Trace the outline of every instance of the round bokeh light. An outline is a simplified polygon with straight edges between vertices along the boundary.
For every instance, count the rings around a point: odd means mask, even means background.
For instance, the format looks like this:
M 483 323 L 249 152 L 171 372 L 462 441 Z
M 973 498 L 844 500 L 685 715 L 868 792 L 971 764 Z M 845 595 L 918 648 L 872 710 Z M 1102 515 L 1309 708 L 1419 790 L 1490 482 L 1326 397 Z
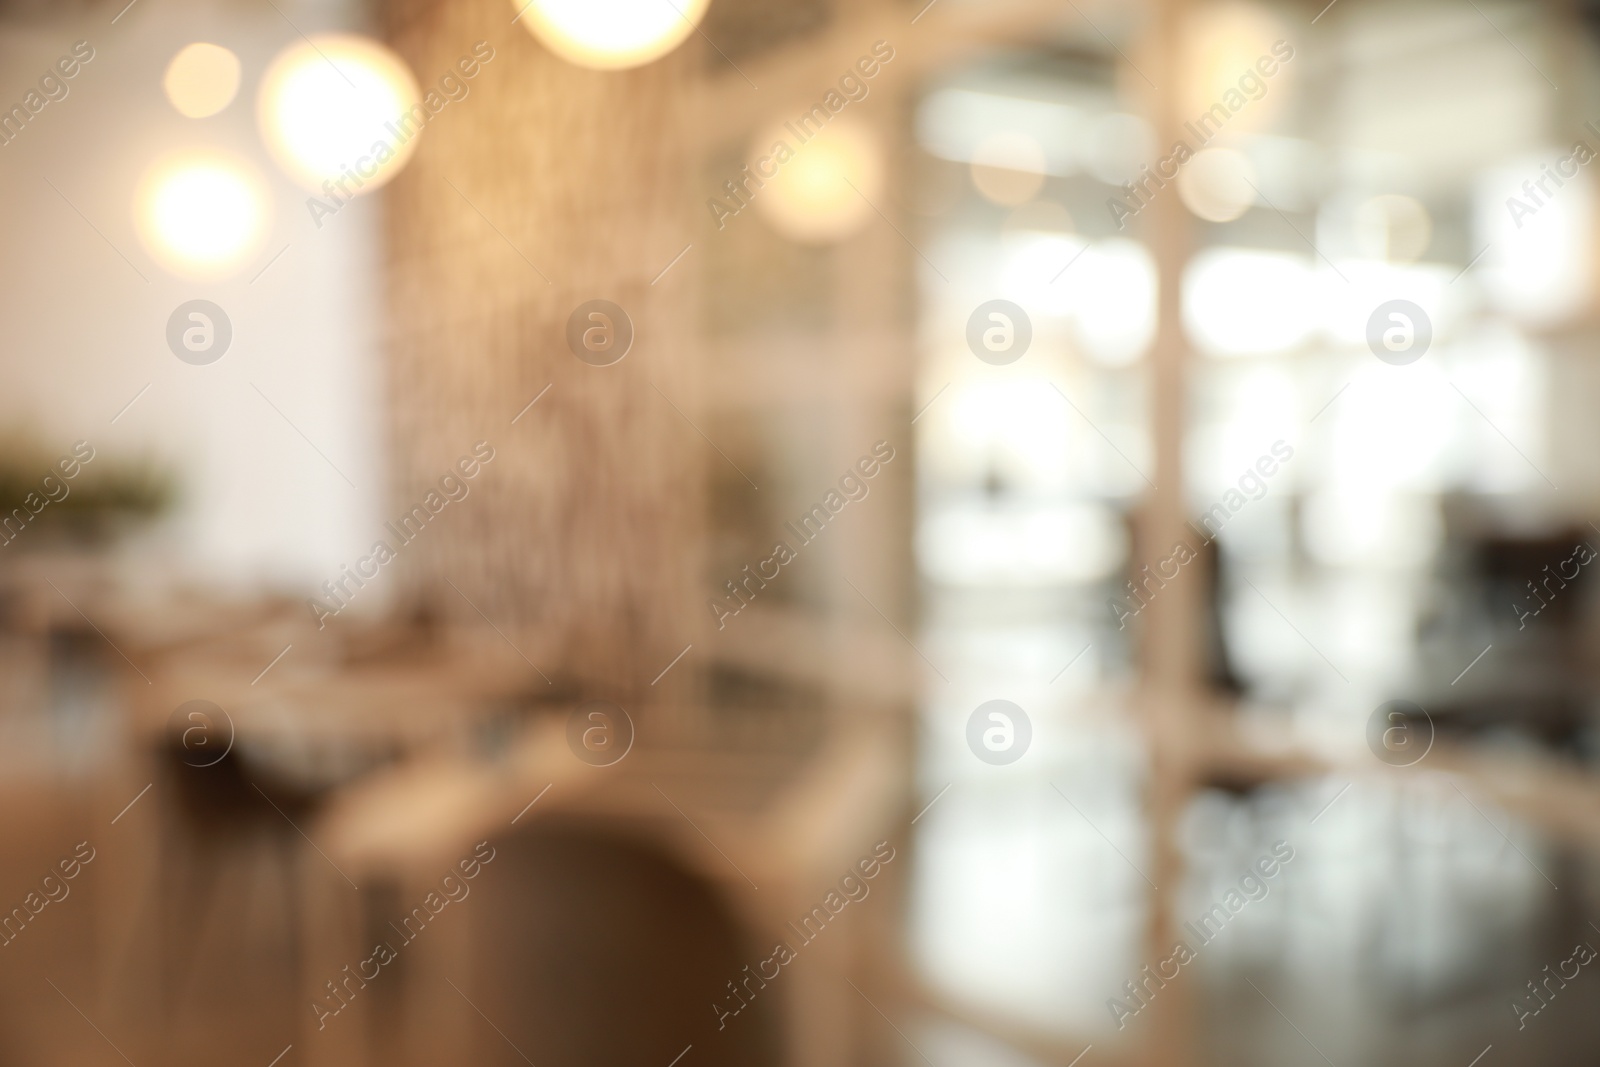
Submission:
M 274 60 L 263 77 L 258 98 L 258 121 L 267 147 L 282 169 L 306 188 L 325 193 L 324 184 L 346 178 L 348 192 L 366 193 L 390 181 L 414 153 L 421 129 L 410 113 L 421 95 L 410 69 L 394 52 L 374 41 L 353 34 L 318 35 L 284 49 Z
M 163 80 L 163 89 L 174 108 L 186 117 L 201 118 L 216 114 L 226 108 L 236 96 L 240 83 L 241 65 L 237 56 L 227 48 L 206 42 L 195 42 L 181 49 L 168 64 Z
M 781 128 L 752 148 L 765 159 L 779 142 L 793 146 L 792 155 L 780 164 L 774 157 L 778 172 L 754 195 L 754 205 L 768 223 L 782 235 L 800 243 L 821 245 L 839 242 L 858 233 L 870 220 L 884 184 L 884 164 L 878 142 L 872 130 L 846 117 L 838 117 L 804 143 L 795 144 L 796 138 L 786 129 Z
M 519 12 L 519 21 L 550 50 L 575 65 L 602 70 L 620 70 L 647 64 L 669 53 L 695 32 L 711 0 L 511 0 L 511 6 Z
M 249 164 L 215 152 L 186 154 L 158 162 L 145 175 L 136 198 L 136 225 L 141 241 L 151 256 L 175 274 L 192 279 L 216 279 L 235 273 L 258 247 L 267 227 L 270 203 L 262 181 Z

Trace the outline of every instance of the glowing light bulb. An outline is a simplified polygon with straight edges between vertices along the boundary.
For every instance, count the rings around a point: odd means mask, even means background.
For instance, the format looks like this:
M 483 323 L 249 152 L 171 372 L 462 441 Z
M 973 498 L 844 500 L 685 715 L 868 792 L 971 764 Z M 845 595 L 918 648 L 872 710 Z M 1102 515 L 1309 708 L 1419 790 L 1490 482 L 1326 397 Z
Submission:
M 181 49 L 168 64 L 162 85 L 170 102 L 184 116 L 192 118 L 208 117 L 221 111 L 234 99 L 240 84 L 241 65 L 237 56 L 225 47 L 204 42 L 195 42 Z
M 257 248 L 267 225 L 268 201 L 262 181 L 246 164 L 218 154 L 191 154 L 164 161 L 151 168 L 141 184 L 136 203 L 136 226 L 142 243 L 153 258 L 175 274 L 196 279 L 217 279 L 236 272 Z
M 671 52 L 696 30 L 711 0 L 511 0 L 511 6 L 520 12 L 519 19 L 548 49 L 575 65 L 604 70 L 626 69 L 649 63 Z
M 793 156 L 780 164 L 777 174 L 755 193 L 755 205 L 768 223 L 782 235 L 801 243 L 822 244 L 838 242 L 855 234 L 870 220 L 884 184 L 884 168 L 877 140 L 865 126 L 841 116 L 800 145 L 787 129 L 781 129 L 756 145 L 769 149 L 780 141 L 793 147 Z
M 330 33 L 290 46 L 275 58 L 262 80 L 258 98 L 258 122 L 267 145 L 276 162 L 298 183 L 321 192 L 325 183 L 353 173 L 360 180 L 348 179 L 348 193 L 367 193 L 391 180 L 411 157 L 430 114 L 420 101 L 417 83 L 406 64 L 388 48 L 368 38 Z

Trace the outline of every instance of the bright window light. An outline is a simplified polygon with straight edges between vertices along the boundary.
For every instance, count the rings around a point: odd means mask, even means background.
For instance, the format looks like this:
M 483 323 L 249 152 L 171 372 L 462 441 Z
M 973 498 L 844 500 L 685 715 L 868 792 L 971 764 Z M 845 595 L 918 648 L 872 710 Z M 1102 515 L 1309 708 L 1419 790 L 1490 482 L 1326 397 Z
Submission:
M 948 485 L 974 490 L 992 476 L 1000 477 L 1009 489 L 1028 495 L 1057 493 L 1070 487 L 1074 424 L 1063 418 L 1064 404 L 1047 379 L 1014 375 L 988 375 L 963 383 L 959 393 L 952 390 L 951 405 L 929 414 L 941 432 L 922 446 L 928 454 L 926 475 Z
M 1316 274 L 1305 257 L 1231 248 L 1215 248 L 1200 253 L 1191 260 L 1184 277 L 1183 306 L 1184 323 L 1191 340 L 1205 353 L 1215 356 L 1257 355 L 1289 351 L 1301 343 L 1318 324 Z
M 1402 374 L 1370 357 L 1361 361 L 1348 389 L 1322 417 L 1317 429 L 1326 444 L 1305 457 L 1320 465 L 1321 470 L 1296 472 L 1342 493 L 1396 491 L 1427 493 L 1444 490 L 1452 457 L 1470 455 L 1480 427 L 1487 434 L 1498 436 L 1458 395 L 1440 364 L 1446 353 L 1441 351 L 1439 360 L 1425 359 L 1405 368 Z
M 1155 323 L 1156 278 L 1154 264 L 1145 246 L 1123 238 L 1109 238 L 1089 244 L 1077 235 L 1022 231 L 1009 235 L 1005 243 L 1006 258 L 1000 274 L 1001 292 L 1036 315 L 1068 318 L 1075 339 L 1089 357 L 1104 365 L 1121 366 L 1137 361 L 1154 337 Z
M 1087 240 L 1072 234 L 1050 234 L 1026 230 L 1005 236 L 1003 244 L 1005 256 L 1000 273 L 1000 290 L 1008 298 L 1017 302 L 1037 316 L 1068 317 L 1077 305 L 1074 287 L 1058 283 L 1065 278 L 1062 271 L 1087 247 Z
M 1021 585 L 1079 583 L 1105 579 L 1126 558 L 1127 538 L 1114 511 L 1097 504 L 1062 503 L 995 509 L 960 504 L 930 509 L 919 525 L 916 544 L 920 570 L 931 579 L 948 584 Z
M 1435 499 L 1427 495 L 1375 491 L 1369 485 L 1342 490 L 1324 489 L 1309 494 L 1300 521 L 1307 549 L 1314 560 L 1332 566 L 1359 565 L 1402 568 L 1414 567 L 1426 562 L 1442 540 L 1443 524 Z
M 1140 358 L 1153 339 L 1156 326 L 1157 277 L 1154 262 L 1145 246 L 1119 237 L 1097 242 L 1053 284 L 1070 286 L 1074 293 L 1074 330 L 1085 351 L 1098 362 L 1114 366 L 1130 364 Z
M 1351 259 L 1334 261 L 1337 269 L 1325 263 L 1318 263 L 1319 306 L 1323 313 L 1323 328 L 1340 344 L 1366 350 L 1368 321 L 1376 307 L 1391 299 L 1407 299 L 1419 305 L 1430 318 L 1434 346 L 1448 339 L 1470 296 L 1470 289 L 1450 284 L 1458 271 L 1437 263 L 1397 264 L 1376 260 Z
M 1474 272 L 1497 309 L 1526 324 L 1548 325 L 1571 317 L 1589 304 L 1593 286 L 1593 239 L 1594 193 L 1590 176 L 1571 156 L 1570 147 L 1530 156 L 1484 176 L 1475 192 L 1475 248 L 1488 248 Z M 1548 176 L 1560 165 L 1577 172 L 1558 187 Z

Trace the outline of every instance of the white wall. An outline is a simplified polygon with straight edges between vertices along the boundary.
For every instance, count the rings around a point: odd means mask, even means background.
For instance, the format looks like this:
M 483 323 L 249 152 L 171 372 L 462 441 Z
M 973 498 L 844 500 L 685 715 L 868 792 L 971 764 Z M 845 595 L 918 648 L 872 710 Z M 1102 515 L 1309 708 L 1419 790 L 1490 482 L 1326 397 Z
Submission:
M 341 4 L 276 2 L 294 26 L 268 4 L 139 1 L 113 25 L 119 2 L 70 21 L 0 26 L 0 101 L 9 108 L 75 40 L 88 39 L 96 55 L 70 83 L 70 96 L 45 106 L 20 137 L 0 150 L 0 428 L 29 423 L 54 452 L 87 438 L 105 460 L 155 453 L 174 464 L 183 501 L 160 541 L 176 565 L 211 580 L 310 591 L 369 546 L 379 527 L 384 496 L 378 200 L 368 196 L 315 229 L 300 191 L 277 171 L 261 144 L 254 117 L 257 84 L 271 57 L 306 31 L 359 28 L 342 19 Z M 251 161 L 272 190 L 274 216 L 256 259 L 228 282 L 196 284 L 171 276 L 143 250 L 133 225 L 133 198 L 145 167 L 166 150 L 211 144 Z M 231 48 L 243 60 L 243 84 L 233 103 L 216 117 L 182 118 L 167 102 L 160 84 L 166 64 L 178 49 L 199 39 Z M 233 319 L 232 349 L 216 364 L 195 367 L 177 360 L 165 343 L 166 320 L 177 305 L 196 296 L 216 301 Z M 328 458 L 324 459 L 259 394 L 264 393 Z M 289 249 L 252 285 L 251 278 L 286 244 Z M 113 425 L 111 420 L 148 382 L 149 388 Z M 89 219 L 88 223 L 46 183 L 47 178 Z

